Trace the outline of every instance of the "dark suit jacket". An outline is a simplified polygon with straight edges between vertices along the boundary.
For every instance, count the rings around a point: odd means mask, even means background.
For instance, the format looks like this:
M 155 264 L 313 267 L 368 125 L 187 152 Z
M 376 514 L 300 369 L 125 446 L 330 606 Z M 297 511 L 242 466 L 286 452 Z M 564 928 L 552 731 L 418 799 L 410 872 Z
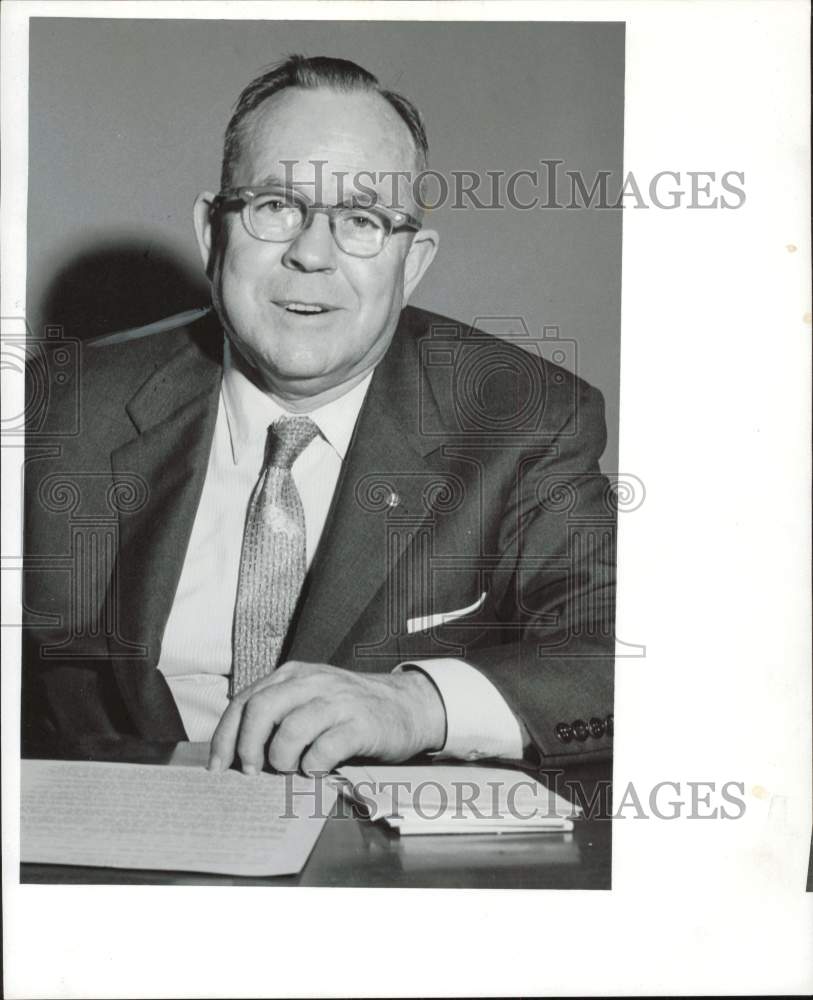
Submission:
M 577 754 L 609 752 L 613 685 L 614 507 L 597 463 L 605 442 L 602 396 L 581 379 L 525 350 L 421 310 L 406 308 L 387 354 L 376 369 L 284 651 L 285 658 L 325 662 L 359 671 L 388 671 L 404 660 L 433 656 L 462 657 L 493 680 L 547 764 Z M 83 347 L 76 391 L 79 400 L 54 401 L 45 432 L 29 435 L 26 465 L 26 542 L 23 736 L 135 735 L 152 741 L 185 739 L 183 725 L 163 675 L 155 667 L 202 487 L 215 423 L 222 368 L 222 329 L 212 313 L 187 327 L 109 347 Z M 476 612 L 428 631 L 408 633 L 407 620 L 473 606 L 485 594 Z M 72 434 L 67 414 L 78 404 L 79 428 Z

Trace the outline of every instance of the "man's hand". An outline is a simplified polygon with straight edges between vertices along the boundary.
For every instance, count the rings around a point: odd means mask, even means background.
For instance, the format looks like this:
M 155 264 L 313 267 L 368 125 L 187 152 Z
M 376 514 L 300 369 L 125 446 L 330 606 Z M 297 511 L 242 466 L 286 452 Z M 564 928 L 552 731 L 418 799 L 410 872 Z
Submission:
M 265 747 L 269 740 L 268 761 L 277 771 L 310 773 L 325 772 L 356 755 L 394 762 L 405 760 L 421 752 L 440 749 L 445 741 L 445 711 L 439 693 L 427 676 L 415 670 L 394 674 L 362 674 L 323 664 L 289 661 L 236 696 L 223 714 L 212 738 L 209 770 L 227 769 L 238 755 L 244 774 L 261 772 Z

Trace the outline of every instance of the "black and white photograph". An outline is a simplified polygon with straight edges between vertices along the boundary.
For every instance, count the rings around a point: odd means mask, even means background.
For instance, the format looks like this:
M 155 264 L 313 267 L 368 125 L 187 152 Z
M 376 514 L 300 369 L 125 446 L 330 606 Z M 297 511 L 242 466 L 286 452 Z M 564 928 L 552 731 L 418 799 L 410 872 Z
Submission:
M 4 648 L 4 799 L 20 822 L 4 834 L 4 888 L 14 880 L 16 961 L 7 996 L 546 995 L 565 993 L 682 995 L 751 992 L 742 968 L 699 973 L 720 938 L 782 937 L 783 973 L 759 965 L 756 992 L 802 989 L 811 979 L 811 780 L 809 520 L 809 240 L 803 52 L 792 37 L 810 9 L 796 0 L 721 4 L 619 4 L 577 2 L 533 7 L 448 4 L 11 4 L 2 31 L 26 43 L 4 78 L 4 169 L 20 199 L 4 198 L 3 308 Z M 736 83 L 761 30 L 786 45 L 783 115 L 758 143 Z M 27 921 L 47 895 L 50 927 L 74 898 L 75 929 L 131 960 L 156 937 L 155 968 L 125 975 L 57 943 L 39 968 Z M 428 940 L 426 958 L 394 979 L 382 971 L 409 929 Z M 573 949 L 557 973 L 543 976 L 531 951 L 551 934 Z M 729 75 L 708 67 L 724 25 L 743 40 Z M 375 979 L 359 983 L 337 948 L 374 950 Z M 696 948 L 703 962 L 666 973 L 656 956 Z M 700 77 L 705 71 L 726 111 L 715 131 Z M 170 937 L 199 952 L 186 975 L 172 963 Z M 772 323 L 784 349 L 753 344 L 778 300 Z M 667 910 L 675 928 L 659 940 L 647 909 Z M 683 46 L 683 92 L 663 60 Z M 476 941 L 483 954 L 450 971 L 448 959 Z M 749 908 L 758 896 L 771 916 L 760 929 Z M 511 938 L 528 962 L 504 967 Z M 605 931 L 574 930 L 584 912 Z M 764 246 L 765 270 L 746 248 Z M 786 189 L 772 209 L 764 191 Z
M 295 876 L 305 885 L 610 888 L 610 822 L 573 817 L 588 782 L 608 802 L 613 716 L 616 472 L 607 427 L 617 442 L 624 24 L 499 25 L 186 23 L 43 19 L 31 31 L 30 185 L 47 193 L 63 183 L 64 165 L 98 148 L 93 168 L 68 179 L 71 196 L 32 202 L 29 214 L 29 301 L 35 313 L 30 393 L 33 402 L 26 473 L 22 746 L 44 760 L 78 756 L 92 765 L 32 765 L 32 800 L 77 781 L 77 860 L 105 873 L 27 867 L 23 878 L 111 880 L 135 850 L 139 867 Z M 382 823 L 330 822 L 313 851 L 259 857 L 208 857 L 224 819 L 197 817 L 200 795 L 295 794 L 283 775 L 327 775 L 346 765 L 350 793 L 375 800 Z M 103 782 L 150 781 L 157 746 L 208 766 L 208 783 L 191 792 L 195 818 L 181 818 L 190 771 L 178 767 L 149 812 L 135 795 L 123 854 L 100 815 L 98 858 L 86 837 L 84 797 L 101 807 Z M 64 838 L 49 848 L 34 809 L 22 856 L 32 863 L 70 858 Z M 202 855 L 150 854 L 145 843 L 188 834 L 197 825 Z M 235 81 L 201 87 L 191 55 L 202 50 Z M 225 835 L 239 839 L 249 804 L 240 804 Z M 294 803 L 309 848 L 317 821 Z M 158 838 L 154 811 L 173 826 Z M 102 769 L 104 761 L 152 767 Z M 82 110 L 105 94 L 90 120 Z

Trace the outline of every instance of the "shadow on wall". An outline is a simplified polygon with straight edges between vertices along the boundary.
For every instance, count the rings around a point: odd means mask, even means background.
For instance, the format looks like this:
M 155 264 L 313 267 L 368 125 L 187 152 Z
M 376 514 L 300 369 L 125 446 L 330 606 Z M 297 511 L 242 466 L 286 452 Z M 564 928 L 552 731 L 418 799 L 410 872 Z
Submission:
M 40 313 L 41 325 L 51 324 L 62 326 L 66 336 L 86 340 L 93 337 L 143 326 L 167 316 L 210 304 L 209 287 L 205 277 L 170 249 L 143 238 L 117 238 L 97 241 L 64 264 L 54 276 L 44 293 Z

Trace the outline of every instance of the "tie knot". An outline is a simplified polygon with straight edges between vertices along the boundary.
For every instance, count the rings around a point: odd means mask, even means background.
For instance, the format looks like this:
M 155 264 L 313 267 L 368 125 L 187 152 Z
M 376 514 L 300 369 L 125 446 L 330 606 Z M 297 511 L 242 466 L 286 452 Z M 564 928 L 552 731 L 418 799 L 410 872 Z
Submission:
M 266 465 L 281 468 L 290 468 L 297 457 L 319 432 L 315 423 L 308 416 L 281 417 L 269 426 L 266 447 Z

